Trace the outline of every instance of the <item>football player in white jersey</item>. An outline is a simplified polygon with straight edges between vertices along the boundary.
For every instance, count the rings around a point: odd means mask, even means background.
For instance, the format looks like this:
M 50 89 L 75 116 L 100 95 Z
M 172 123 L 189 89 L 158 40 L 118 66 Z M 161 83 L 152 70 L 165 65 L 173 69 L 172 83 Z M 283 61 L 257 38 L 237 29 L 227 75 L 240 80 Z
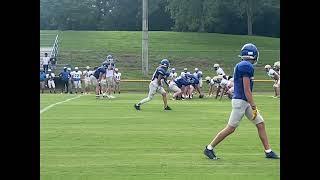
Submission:
M 117 90 L 118 94 L 120 94 L 120 88 L 121 74 L 118 69 L 118 68 L 113 69 L 115 70 L 114 75 L 115 81 L 114 86 L 115 84 L 115 87 L 114 94 Z
M 78 93 L 78 89 L 81 93 L 83 93 L 82 91 L 81 80 L 82 76 L 82 72 L 78 70 L 80 69 L 77 67 L 75 67 L 75 72 L 74 70 L 71 76 L 73 81 L 73 82 L 75 90 L 75 93 Z
M 232 96 L 234 91 L 233 84 L 233 80 L 232 76 L 226 77 L 227 76 L 222 76 L 222 80 L 221 78 L 218 88 L 217 93 L 215 98 L 217 99 L 217 98 L 220 92 L 220 99 L 218 100 L 221 100 L 223 96 L 224 95 L 226 94 L 230 100 L 231 98 L 232 100 Z
M 83 71 L 83 75 L 84 79 L 83 77 L 85 88 L 85 92 L 83 93 L 88 94 L 89 94 L 90 90 L 90 75 L 93 73 L 90 71 L 90 67 L 88 66 L 87 65 L 86 70 Z
M 52 88 L 53 90 L 53 92 L 56 93 L 55 88 L 55 80 L 54 82 L 55 74 L 50 70 L 52 69 L 48 69 L 48 73 L 46 75 L 48 86 L 50 90 L 50 93 L 52 93 Z
M 227 81 L 226 76 L 218 76 L 217 81 L 219 84 L 218 88 L 217 89 L 215 99 L 217 99 L 217 98 L 220 94 L 220 99 L 219 99 L 220 101 L 223 95 L 224 95 L 225 91 L 224 91 L 226 86 L 228 82 L 228 79 Z
M 278 62 L 275 62 L 273 67 L 274 69 L 279 75 L 280 77 L 280 61 L 276 61 Z
M 106 71 L 105 78 L 106 76 L 107 88 L 107 93 L 109 98 L 113 98 L 115 97 L 111 95 L 111 92 L 114 91 L 114 69 L 112 65 L 108 65 L 108 67 Z
M 169 76 L 171 80 L 173 80 L 177 78 L 177 76 L 178 78 L 177 73 L 175 68 L 172 68 Z
M 232 99 L 234 91 L 234 80 L 232 76 L 229 76 L 228 78 L 227 89 L 226 93 L 230 99 Z
M 275 96 L 272 97 L 276 98 L 280 96 L 280 76 L 277 72 L 272 69 L 270 65 L 266 65 L 265 68 L 266 71 L 268 76 L 272 79 L 274 80 L 274 84 L 273 87 L 275 92 Z
M 214 90 L 218 88 L 219 84 L 217 80 L 217 77 L 219 76 L 216 76 L 212 78 L 208 76 L 205 78 L 207 85 L 208 83 L 209 87 L 208 97 L 212 97 Z
M 219 64 L 214 64 L 214 70 L 215 70 L 217 75 L 223 75 L 221 76 L 226 75 L 222 68 L 221 68 Z

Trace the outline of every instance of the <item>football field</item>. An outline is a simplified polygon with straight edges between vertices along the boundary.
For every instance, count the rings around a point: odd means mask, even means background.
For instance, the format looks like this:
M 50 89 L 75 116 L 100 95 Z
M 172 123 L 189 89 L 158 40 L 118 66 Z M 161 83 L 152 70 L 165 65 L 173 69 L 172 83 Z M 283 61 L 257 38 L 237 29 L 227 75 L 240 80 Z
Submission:
M 244 117 L 237 130 L 216 148 L 216 155 L 222 159 L 213 161 L 206 158 L 203 154 L 204 147 L 211 141 L 214 135 L 226 125 L 231 111 L 231 102 L 228 98 L 221 101 L 210 98 L 200 99 L 196 96 L 193 100 L 177 101 L 168 100 L 168 102 L 173 111 L 164 111 L 161 96 L 157 94 L 154 99 L 148 103 L 141 106 L 142 111 L 136 111 L 132 105 L 145 97 L 146 93 L 126 93 L 117 95 L 115 99 L 96 99 L 94 95 L 46 94 L 41 94 L 40 111 L 40 176 L 42 180 L 58 179 L 63 180 L 101 180 L 114 179 L 118 180 L 131 179 L 141 180 L 164 179 L 199 180 L 203 179 L 220 180 L 280 180 L 280 160 L 266 159 L 256 128 L 249 120 Z M 270 143 L 273 150 L 281 156 L 280 149 L 280 100 L 272 98 L 273 93 L 256 93 L 254 96 L 256 104 L 265 120 Z

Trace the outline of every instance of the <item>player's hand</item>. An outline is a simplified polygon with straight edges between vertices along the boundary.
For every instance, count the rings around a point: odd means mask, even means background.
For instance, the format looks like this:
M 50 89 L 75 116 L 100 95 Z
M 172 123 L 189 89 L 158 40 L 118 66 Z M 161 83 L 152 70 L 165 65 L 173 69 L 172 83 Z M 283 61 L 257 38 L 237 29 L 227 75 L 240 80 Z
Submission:
M 252 104 L 250 104 L 253 111 L 254 109 L 255 111 L 256 107 L 255 103 L 251 103 Z
M 257 118 L 258 113 L 258 109 L 256 107 L 253 111 L 253 115 L 252 120 L 255 120 L 256 116 Z

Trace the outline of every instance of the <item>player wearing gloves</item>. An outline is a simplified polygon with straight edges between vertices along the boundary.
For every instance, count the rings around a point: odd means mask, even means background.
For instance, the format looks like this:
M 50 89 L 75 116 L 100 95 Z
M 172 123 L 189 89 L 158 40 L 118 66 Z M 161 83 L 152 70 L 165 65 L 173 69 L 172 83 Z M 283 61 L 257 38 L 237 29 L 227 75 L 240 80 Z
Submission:
M 215 155 L 214 148 L 222 141 L 228 136 L 233 133 L 239 124 L 244 115 L 254 124 L 256 125 L 260 139 L 263 145 L 266 158 L 279 159 L 278 155 L 272 151 L 270 146 L 265 128 L 264 120 L 258 111 L 252 96 L 253 83 L 254 71 L 254 65 L 258 62 L 259 54 L 258 50 L 254 44 L 249 43 L 244 45 L 241 50 L 239 57 L 243 60 L 235 66 L 233 75 L 234 81 L 234 94 L 232 100 L 232 109 L 227 126 L 218 133 L 210 143 L 206 146 L 204 150 L 204 154 L 209 158 L 214 160 L 219 158 Z

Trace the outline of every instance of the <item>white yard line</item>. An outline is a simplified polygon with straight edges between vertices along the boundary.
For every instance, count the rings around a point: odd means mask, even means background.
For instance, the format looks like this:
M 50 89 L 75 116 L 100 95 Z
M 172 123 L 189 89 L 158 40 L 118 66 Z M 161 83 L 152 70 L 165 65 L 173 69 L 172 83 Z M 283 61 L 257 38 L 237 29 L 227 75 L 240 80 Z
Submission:
M 81 97 L 81 95 L 77 96 L 72 98 L 70 98 L 66 100 L 55 103 L 48 106 L 40 110 L 40 114 L 41 114 L 46 111 L 55 106 L 59 104 L 67 102 L 71 100 L 76 99 Z

